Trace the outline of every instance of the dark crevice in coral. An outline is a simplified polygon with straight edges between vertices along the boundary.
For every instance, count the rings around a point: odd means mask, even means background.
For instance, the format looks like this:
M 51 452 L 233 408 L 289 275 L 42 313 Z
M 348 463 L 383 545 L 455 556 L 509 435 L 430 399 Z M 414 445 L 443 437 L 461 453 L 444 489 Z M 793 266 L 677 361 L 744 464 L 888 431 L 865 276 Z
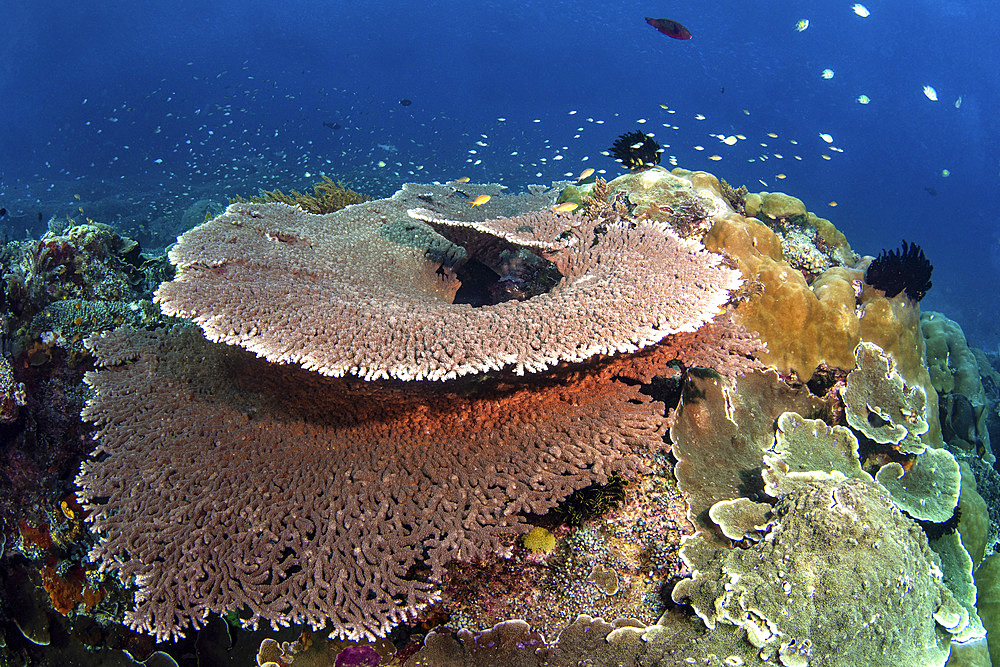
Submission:
M 928 540 L 935 540 L 953 533 L 957 530 L 961 516 L 961 511 L 960 506 L 956 505 L 953 515 L 947 521 L 939 523 L 917 519 L 914 520 L 921 528 L 927 536 Z
M 483 257 L 483 261 L 474 256 L 455 268 L 455 273 L 461 283 L 453 302 L 467 304 L 477 307 L 492 305 L 508 301 L 523 301 L 551 290 L 561 278 L 554 264 L 521 249 L 503 251 L 495 262 Z M 490 266 L 498 267 L 499 271 Z

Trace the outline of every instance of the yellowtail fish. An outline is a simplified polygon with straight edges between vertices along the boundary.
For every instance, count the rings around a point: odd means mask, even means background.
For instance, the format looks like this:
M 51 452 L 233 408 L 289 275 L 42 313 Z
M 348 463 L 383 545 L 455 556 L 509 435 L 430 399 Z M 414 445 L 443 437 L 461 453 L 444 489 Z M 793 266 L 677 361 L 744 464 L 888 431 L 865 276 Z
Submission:
M 552 211 L 558 213 L 567 213 L 575 210 L 580 206 L 574 202 L 564 202 L 556 205 L 551 208 Z
M 832 201 L 828 203 L 828 206 L 833 207 L 835 207 L 839 204 L 835 201 Z
M 596 171 L 592 168 L 587 168 L 582 171 L 576 180 L 581 181 L 592 175 Z
M 470 177 L 464 176 L 456 179 L 455 178 L 455 183 L 466 183 L 470 181 Z
M 481 194 L 471 201 L 471 206 L 475 207 L 480 206 L 488 202 L 491 198 L 491 196 L 486 194 Z

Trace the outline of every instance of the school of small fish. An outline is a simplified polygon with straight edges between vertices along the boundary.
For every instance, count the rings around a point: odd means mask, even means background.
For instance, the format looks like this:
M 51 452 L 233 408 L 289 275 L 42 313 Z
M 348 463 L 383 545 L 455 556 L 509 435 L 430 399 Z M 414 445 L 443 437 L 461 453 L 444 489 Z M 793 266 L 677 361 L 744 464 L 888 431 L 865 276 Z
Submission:
M 402 182 L 438 180 L 459 185 L 472 181 L 545 182 L 559 177 L 581 183 L 598 176 L 611 178 L 621 172 L 614 164 L 594 161 L 616 133 L 640 128 L 661 145 L 663 167 L 707 168 L 709 162 L 750 162 L 774 168 L 764 180 L 795 180 L 795 162 L 835 161 L 846 148 L 836 145 L 832 134 L 816 128 L 807 136 L 792 136 L 787 132 L 740 131 L 740 124 L 732 117 L 659 102 L 629 118 L 610 111 L 603 119 L 584 107 L 527 118 L 516 108 L 499 109 L 493 123 L 474 122 L 427 110 L 425 100 L 394 97 L 382 128 L 362 120 L 377 106 L 351 90 L 321 89 L 307 103 L 275 82 L 253 81 L 253 77 L 225 72 L 194 77 L 215 93 L 212 103 L 202 102 L 167 113 L 151 134 L 176 137 L 179 119 L 202 122 L 197 132 L 187 132 L 181 142 L 148 155 L 146 166 L 182 181 L 183 164 L 224 165 L 233 162 L 219 157 L 239 152 L 239 146 L 261 145 L 259 153 L 246 160 L 268 160 L 265 171 L 277 180 L 295 178 L 314 181 L 328 173 L 356 189 L 380 196 L 391 194 Z M 286 124 L 257 130 L 236 120 L 266 92 L 292 110 L 307 109 L 312 115 L 312 126 L 290 127 Z M 824 94 L 837 95 L 844 113 L 867 113 L 866 106 L 885 107 L 883 95 L 875 105 L 868 94 L 840 87 L 840 81 L 852 81 L 848 64 L 834 62 L 818 72 L 823 80 L 837 79 L 837 84 L 823 86 Z M 86 130 L 107 136 L 116 125 L 135 124 L 140 114 L 133 105 L 123 103 L 100 111 Z M 655 19 L 650 25 L 674 39 L 687 39 L 687 28 L 666 19 Z M 166 84 L 150 92 L 147 100 L 150 106 L 171 104 L 176 94 Z M 226 167 L 194 167 L 195 174 L 222 179 L 232 177 Z M 866 5 L 849 5 L 852 13 L 877 25 L 881 12 L 873 17 Z M 815 30 L 795 39 L 809 41 L 819 37 L 825 27 L 817 16 Z M 812 26 L 809 17 L 797 19 L 793 31 L 803 33 Z M 939 101 L 938 91 L 928 83 L 922 93 L 931 102 Z M 488 205 L 489 195 L 468 199 L 471 208 Z M 135 154 L 126 143 L 111 164 Z M 761 110 L 743 107 L 742 114 L 757 121 Z M 559 203 L 552 210 L 567 214 L 574 209 Z M 452 156 L 462 153 L 465 163 L 456 165 Z M 963 97 L 956 96 L 952 106 L 960 110 Z M 782 119 L 765 117 L 773 128 Z M 253 171 L 246 167 L 248 183 Z M 295 139 L 286 138 L 300 129 Z

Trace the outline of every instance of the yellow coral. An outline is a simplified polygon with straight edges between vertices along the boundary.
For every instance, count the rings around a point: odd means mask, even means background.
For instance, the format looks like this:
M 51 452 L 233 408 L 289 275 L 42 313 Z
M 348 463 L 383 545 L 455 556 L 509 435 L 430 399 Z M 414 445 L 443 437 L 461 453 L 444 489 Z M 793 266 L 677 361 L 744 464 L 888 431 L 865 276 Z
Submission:
M 292 205 L 297 205 L 307 212 L 315 214 L 322 214 L 335 212 L 350 205 L 369 201 L 370 198 L 347 188 L 342 183 L 333 181 L 324 175 L 323 180 L 313 186 L 314 194 L 310 195 L 291 190 L 291 194 L 285 194 L 279 190 L 271 191 L 264 191 L 263 196 L 257 196 L 246 199 L 239 197 L 234 198 L 230 203 L 270 203 L 277 202 Z
M 535 527 L 523 537 L 523 543 L 526 548 L 533 553 L 549 553 L 555 548 L 556 540 L 555 536 L 545 528 L 539 527 Z
M 760 221 L 733 214 L 717 218 L 704 240 L 710 250 L 725 253 L 736 261 L 745 278 L 761 287 L 756 293 L 736 306 L 738 321 L 749 329 L 760 333 L 769 350 L 762 356 L 762 361 L 777 368 L 784 374 L 794 372 L 807 381 L 821 363 L 840 368 L 854 368 L 853 351 L 860 339 L 860 327 L 856 313 L 854 281 L 863 278 L 862 272 L 840 267 L 830 268 L 819 276 L 811 289 L 803 275 L 783 259 L 780 238 Z

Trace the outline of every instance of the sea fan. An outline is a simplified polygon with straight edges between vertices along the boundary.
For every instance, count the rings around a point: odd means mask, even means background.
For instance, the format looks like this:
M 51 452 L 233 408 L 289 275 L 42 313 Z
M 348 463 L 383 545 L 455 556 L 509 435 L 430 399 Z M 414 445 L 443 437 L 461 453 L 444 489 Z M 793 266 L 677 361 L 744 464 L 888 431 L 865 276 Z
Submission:
M 908 297 L 915 301 L 920 301 L 932 286 L 931 277 L 933 266 L 926 258 L 920 246 L 902 241 L 902 250 L 884 251 L 869 265 L 864 279 L 869 285 L 885 292 L 887 297 L 893 297 L 905 290 Z
M 661 146 L 650 136 L 638 130 L 621 135 L 614 143 L 610 149 L 611 156 L 633 171 L 654 166 L 660 163 Z

